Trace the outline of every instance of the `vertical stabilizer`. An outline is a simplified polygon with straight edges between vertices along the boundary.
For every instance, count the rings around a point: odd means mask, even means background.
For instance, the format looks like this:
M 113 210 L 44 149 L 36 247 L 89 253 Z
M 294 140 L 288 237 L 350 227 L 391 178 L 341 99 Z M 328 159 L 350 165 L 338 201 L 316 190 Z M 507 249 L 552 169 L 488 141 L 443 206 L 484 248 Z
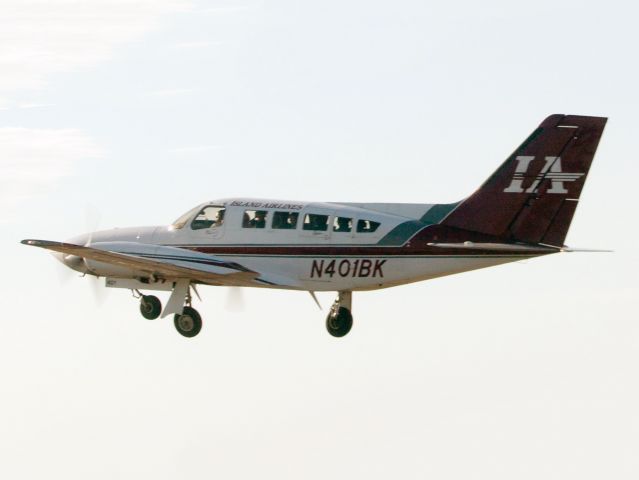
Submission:
M 556 114 L 548 117 L 541 124 L 515 151 L 480 188 L 451 212 L 441 223 L 445 225 L 501 237 L 506 240 L 533 243 L 542 243 L 559 246 L 563 245 L 591 164 L 606 123 L 607 118 Z

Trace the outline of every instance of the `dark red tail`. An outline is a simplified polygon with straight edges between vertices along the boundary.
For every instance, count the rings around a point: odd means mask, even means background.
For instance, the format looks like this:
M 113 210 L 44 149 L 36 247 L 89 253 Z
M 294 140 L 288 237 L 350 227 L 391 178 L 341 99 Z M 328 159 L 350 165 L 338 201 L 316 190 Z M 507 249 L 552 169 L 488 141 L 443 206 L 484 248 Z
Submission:
M 562 246 L 566 236 L 591 164 L 606 123 L 607 118 L 556 114 L 548 117 L 477 191 L 455 208 L 441 223 L 445 225 L 501 237 L 506 240 Z

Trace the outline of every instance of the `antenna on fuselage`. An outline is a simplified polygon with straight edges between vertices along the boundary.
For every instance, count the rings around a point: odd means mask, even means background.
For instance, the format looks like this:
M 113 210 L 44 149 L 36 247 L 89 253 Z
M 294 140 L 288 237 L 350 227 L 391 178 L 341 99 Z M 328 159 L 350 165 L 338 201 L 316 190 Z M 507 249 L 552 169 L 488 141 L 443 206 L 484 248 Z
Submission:
M 309 293 L 317 305 L 320 310 L 324 310 L 323 309 L 316 296 L 314 291 L 309 291 Z

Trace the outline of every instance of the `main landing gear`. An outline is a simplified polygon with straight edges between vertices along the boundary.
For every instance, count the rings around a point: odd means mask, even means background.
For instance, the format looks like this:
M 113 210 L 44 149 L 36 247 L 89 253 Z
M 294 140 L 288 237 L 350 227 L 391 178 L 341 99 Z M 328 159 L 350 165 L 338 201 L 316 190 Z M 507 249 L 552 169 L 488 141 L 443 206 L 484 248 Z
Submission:
M 174 314 L 174 323 L 175 327 L 180 334 L 186 337 L 194 337 L 199 333 L 202 327 L 202 320 L 197 310 L 189 306 L 185 306 L 183 310 L 182 314 Z
M 177 331 L 185 337 L 194 337 L 201 331 L 202 325 L 202 320 L 198 311 L 191 306 L 190 286 L 186 291 L 185 300 L 185 306 L 181 309 L 181 313 L 175 313 L 174 318 L 174 325 Z M 162 312 L 162 306 L 161 302 L 156 296 L 150 295 L 143 295 L 138 290 L 134 290 L 135 294 L 140 297 L 140 312 L 145 319 L 152 320 L 157 319 Z
M 353 324 L 353 318 L 351 312 L 352 296 L 352 292 L 338 292 L 338 296 L 332 306 L 326 319 L 326 327 L 329 333 L 330 334 L 335 337 L 342 337 L 349 333 Z

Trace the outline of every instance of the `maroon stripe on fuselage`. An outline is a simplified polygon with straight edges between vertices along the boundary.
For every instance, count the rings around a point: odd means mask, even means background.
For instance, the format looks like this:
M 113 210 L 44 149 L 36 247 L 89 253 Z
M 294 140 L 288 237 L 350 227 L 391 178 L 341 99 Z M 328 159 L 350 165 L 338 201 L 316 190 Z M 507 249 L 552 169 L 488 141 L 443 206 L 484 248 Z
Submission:
M 538 251 L 523 251 L 519 250 L 505 251 L 486 250 L 479 248 L 473 249 L 445 248 L 430 246 L 430 242 L 447 243 L 461 243 L 468 241 L 480 243 L 484 242 L 507 243 L 504 239 L 479 233 L 438 225 L 432 225 L 417 233 L 404 246 L 350 245 L 305 245 L 301 244 L 293 245 L 218 245 L 214 244 L 202 245 L 171 245 L 203 253 L 214 255 L 247 255 L 310 256 L 427 256 L 476 256 L 480 255 L 501 256 L 519 256 L 526 257 L 554 253 L 554 250 L 547 249 L 540 247 Z
M 345 256 L 349 257 L 362 256 L 474 256 L 484 255 L 489 256 L 527 257 L 555 253 L 555 251 L 542 249 L 535 251 L 510 251 L 506 250 L 500 251 L 479 249 L 469 249 L 430 247 L 419 251 L 407 248 L 389 247 L 333 247 L 311 246 L 306 247 L 294 246 L 281 246 L 277 245 L 269 246 L 252 246 L 248 245 L 238 246 L 218 246 L 190 245 L 181 247 L 183 248 L 212 255 L 249 255 L 305 256 L 324 256 L 328 257 Z

